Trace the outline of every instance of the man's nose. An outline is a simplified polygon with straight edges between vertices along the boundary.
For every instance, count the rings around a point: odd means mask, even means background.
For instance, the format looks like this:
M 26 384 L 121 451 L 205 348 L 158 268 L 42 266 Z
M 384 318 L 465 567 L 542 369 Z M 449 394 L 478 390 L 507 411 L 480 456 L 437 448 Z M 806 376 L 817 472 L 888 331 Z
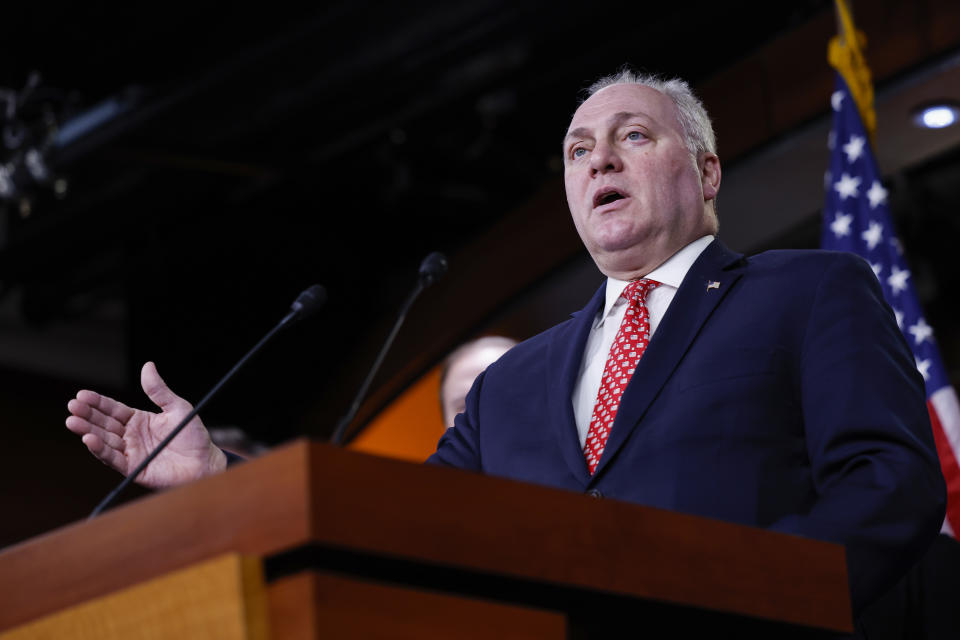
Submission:
M 595 144 L 595 146 L 591 153 L 590 166 L 592 175 L 603 174 L 613 171 L 614 172 L 622 170 L 622 163 L 620 158 L 616 151 L 611 145 L 605 143 Z

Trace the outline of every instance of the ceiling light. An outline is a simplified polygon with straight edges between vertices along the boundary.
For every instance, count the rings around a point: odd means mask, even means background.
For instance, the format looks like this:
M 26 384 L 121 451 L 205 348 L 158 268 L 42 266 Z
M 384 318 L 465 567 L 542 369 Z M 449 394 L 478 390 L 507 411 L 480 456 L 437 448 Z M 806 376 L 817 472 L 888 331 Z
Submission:
M 923 128 L 936 129 L 947 127 L 956 123 L 960 118 L 960 108 L 956 103 L 946 102 L 930 103 L 916 108 L 913 112 L 913 120 L 916 125 Z

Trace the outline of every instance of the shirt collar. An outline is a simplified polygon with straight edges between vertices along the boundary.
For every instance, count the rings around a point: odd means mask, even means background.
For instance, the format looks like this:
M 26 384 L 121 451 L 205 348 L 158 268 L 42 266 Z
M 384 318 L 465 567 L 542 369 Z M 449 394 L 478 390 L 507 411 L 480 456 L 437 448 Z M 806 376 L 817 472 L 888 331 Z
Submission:
M 683 247 L 662 264 L 650 272 L 644 277 L 658 281 L 663 285 L 677 289 L 693 264 L 706 247 L 716 238 L 712 235 L 706 235 Z M 607 277 L 605 305 L 601 315 L 600 324 L 610 314 L 625 288 L 630 282 Z

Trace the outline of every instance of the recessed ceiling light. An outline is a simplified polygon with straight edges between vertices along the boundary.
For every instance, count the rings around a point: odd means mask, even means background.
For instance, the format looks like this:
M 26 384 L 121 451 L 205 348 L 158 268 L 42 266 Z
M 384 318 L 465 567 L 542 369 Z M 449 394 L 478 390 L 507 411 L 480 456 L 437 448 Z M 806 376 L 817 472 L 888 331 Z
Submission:
M 947 127 L 957 123 L 960 118 L 960 108 L 956 103 L 948 102 L 940 102 L 936 103 L 928 103 L 913 110 L 913 120 L 916 125 L 923 128 L 936 129 Z

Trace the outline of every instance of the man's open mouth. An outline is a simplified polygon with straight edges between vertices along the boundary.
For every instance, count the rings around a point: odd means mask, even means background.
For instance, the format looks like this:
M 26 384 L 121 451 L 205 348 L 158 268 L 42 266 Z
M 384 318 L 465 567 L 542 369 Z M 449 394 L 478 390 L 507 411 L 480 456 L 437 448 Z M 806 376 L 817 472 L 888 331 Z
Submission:
M 594 196 L 593 202 L 594 208 L 600 207 L 609 204 L 618 200 L 626 198 L 626 194 L 614 188 L 605 188 L 598 191 Z

